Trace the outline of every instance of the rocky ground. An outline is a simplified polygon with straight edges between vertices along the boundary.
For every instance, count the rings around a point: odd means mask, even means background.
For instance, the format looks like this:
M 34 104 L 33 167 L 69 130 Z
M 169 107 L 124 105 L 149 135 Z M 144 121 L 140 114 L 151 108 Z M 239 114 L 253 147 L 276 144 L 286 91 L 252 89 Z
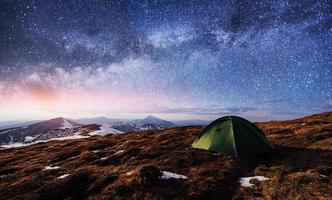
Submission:
M 275 145 L 277 150 L 274 154 L 259 156 L 246 157 L 235 159 L 225 155 L 191 148 L 191 144 L 203 127 L 188 127 L 172 128 L 162 131 L 146 131 L 123 134 L 91 137 L 86 139 L 62 141 L 54 141 L 32 145 L 27 147 L 0 150 L 0 199 L 159 199 L 297 199 L 332 199 L 332 111 L 295 120 L 257 123 Z M 256 176 L 254 175 L 270 178 L 264 181 L 253 180 L 254 187 L 242 187 L 239 182 L 240 177 Z M 161 179 L 161 171 L 167 171 L 186 176 L 188 179 Z

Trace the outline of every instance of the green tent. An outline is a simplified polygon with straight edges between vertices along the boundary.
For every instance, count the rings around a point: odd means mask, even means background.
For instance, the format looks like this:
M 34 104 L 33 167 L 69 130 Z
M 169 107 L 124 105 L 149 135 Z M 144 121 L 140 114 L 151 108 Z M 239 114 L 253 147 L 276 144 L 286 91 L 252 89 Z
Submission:
M 192 145 L 193 148 L 203 149 L 212 151 L 217 152 L 222 152 L 236 157 L 246 155 L 262 154 L 271 152 L 274 150 L 274 146 L 268 140 L 263 132 L 257 127 L 252 123 L 242 118 L 235 116 L 226 116 L 216 120 L 206 127 L 203 131 L 199 133 L 198 137 Z

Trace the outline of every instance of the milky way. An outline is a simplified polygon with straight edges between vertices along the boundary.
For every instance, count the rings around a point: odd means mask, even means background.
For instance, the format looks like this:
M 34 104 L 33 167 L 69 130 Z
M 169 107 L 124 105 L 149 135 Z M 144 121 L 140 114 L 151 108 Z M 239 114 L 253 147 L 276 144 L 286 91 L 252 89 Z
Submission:
M 38 1 L 2 0 L 0 6 L 0 120 L 33 119 L 59 116 L 78 117 L 103 115 L 110 116 L 135 117 L 149 113 L 169 118 L 194 118 L 211 119 L 228 114 L 238 115 L 255 120 L 261 120 L 285 118 L 332 110 L 332 4 L 328 1 L 231 1 L 147 1 L 91 1 L 54 1 L 42 0 Z

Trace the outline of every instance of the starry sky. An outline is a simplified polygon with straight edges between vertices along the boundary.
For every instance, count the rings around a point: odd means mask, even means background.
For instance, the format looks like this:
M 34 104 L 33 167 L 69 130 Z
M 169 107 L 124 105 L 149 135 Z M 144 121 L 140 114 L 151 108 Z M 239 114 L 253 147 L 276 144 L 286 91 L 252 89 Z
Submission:
M 255 120 L 287 119 L 332 110 L 332 2 L 327 0 L 305 1 L 278 0 L 274 1 L 219 1 L 135 0 L 102 1 L 90 0 L 71 1 L 63 0 L 1 0 L 0 8 L 0 121 L 49 118 L 61 116 L 77 118 L 82 117 L 106 116 L 117 118 L 137 118 L 150 113 L 168 119 L 213 119 L 225 115 L 237 115 Z

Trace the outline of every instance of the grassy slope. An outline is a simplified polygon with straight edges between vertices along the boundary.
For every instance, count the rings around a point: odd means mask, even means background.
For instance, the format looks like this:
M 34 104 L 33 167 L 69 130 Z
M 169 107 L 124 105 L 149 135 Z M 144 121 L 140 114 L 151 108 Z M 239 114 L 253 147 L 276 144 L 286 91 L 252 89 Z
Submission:
M 0 199 L 145 199 L 332 199 L 332 151 L 332 112 L 289 121 L 256 123 L 277 146 L 278 153 L 271 155 L 233 159 L 224 155 L 194 149 L 190 147 L 195 138 L 202 127 L 189 127 L 173 128 L 163 131 L 148 131 L 118 135 L 112 135 L 73 141 L 57 141 L 46 143 L 42 143 L 27 147 L 0 151 L 0 175 L 8 175 L 0 180 Z M 149 184 L 141 184 L 139 176 L 139 170 L 146 165 L 153 165 L 163 170 L 185 175 L 190 179 L 184 180 L 162 180 Z M 253 189 L 246 189 L 240 186 L 238 182 L 239 176 L 263 175 L 271 179 L 264 182 L 253 182 L 257 187 Z M 56 163 L 61 168 L 56 170 L 44 170 L 44 167 Z M 63 174 L 71 174 L 63 179 L 56 179 Z M 328 175 L 324 178 L 318 174 Z M 102 157 L 108 157 L 101 161 Z

